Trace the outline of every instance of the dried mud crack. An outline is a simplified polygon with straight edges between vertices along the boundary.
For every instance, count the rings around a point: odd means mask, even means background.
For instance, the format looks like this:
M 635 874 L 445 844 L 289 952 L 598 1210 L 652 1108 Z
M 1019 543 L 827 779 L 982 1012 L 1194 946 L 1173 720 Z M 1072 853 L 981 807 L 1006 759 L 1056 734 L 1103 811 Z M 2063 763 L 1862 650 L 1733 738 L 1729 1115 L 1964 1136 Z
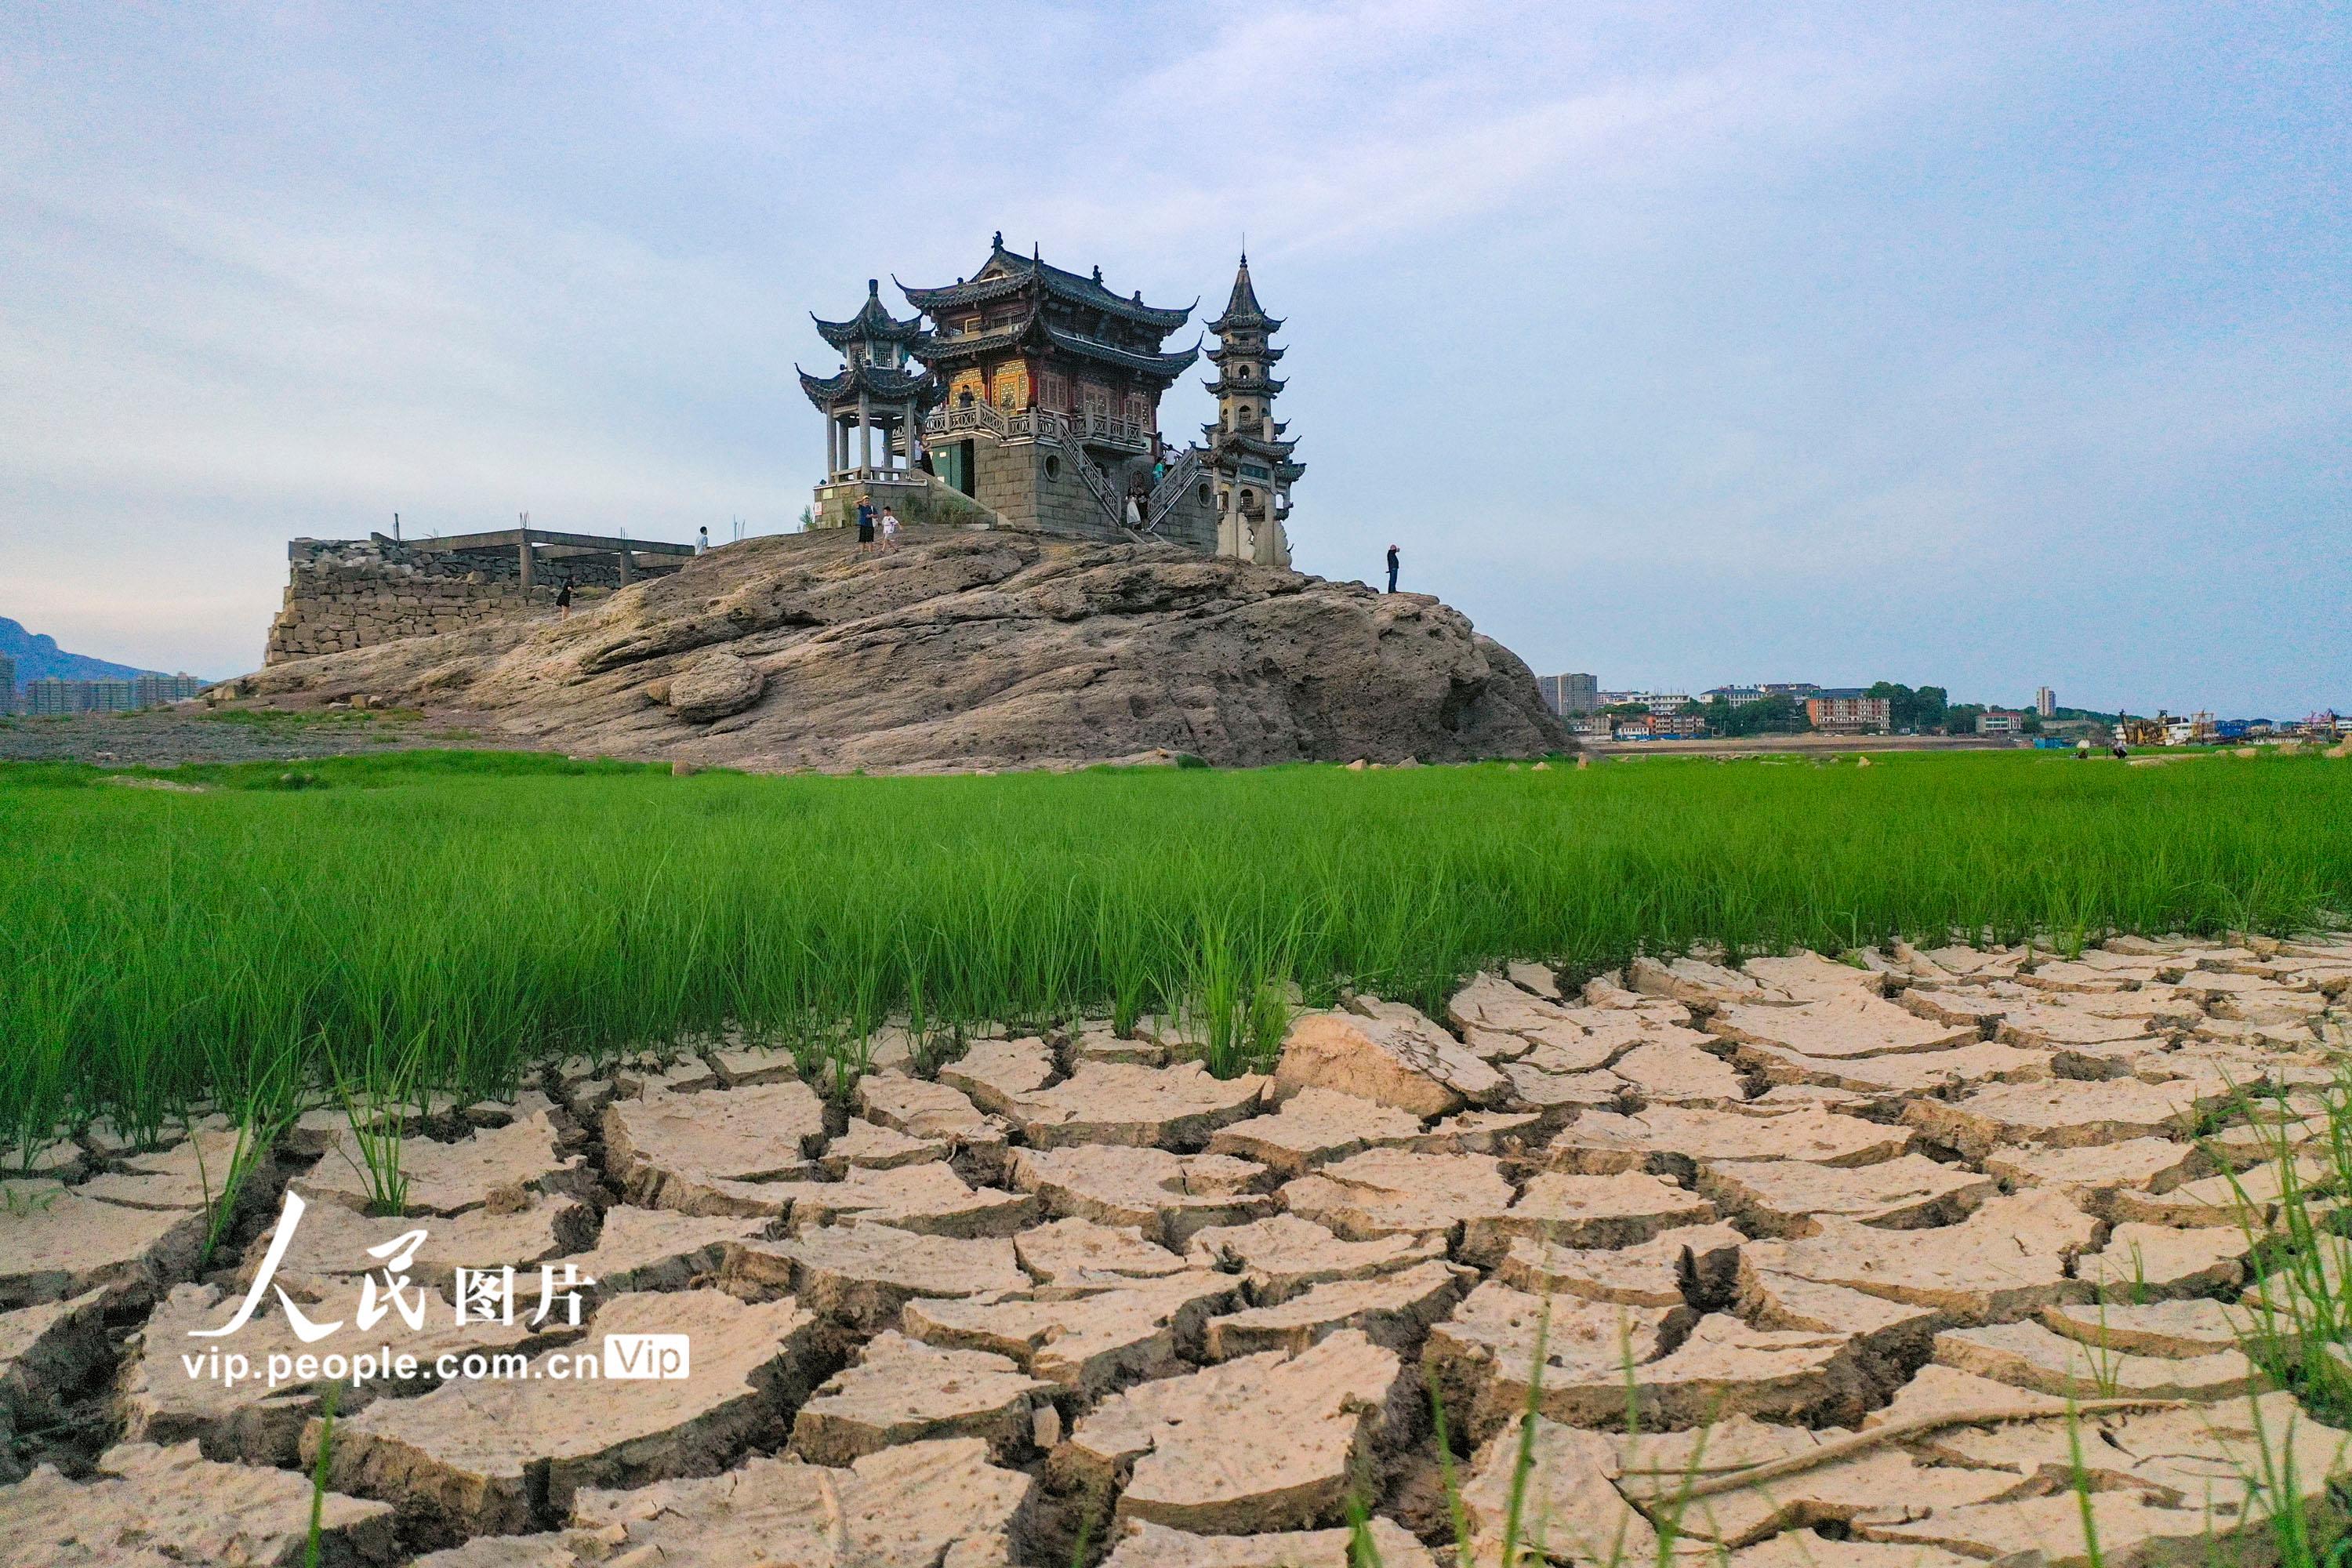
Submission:
M 2332 1180 L 2330 1101 L 2352 1012 L 2352 942 L 2121 941 L 2063 959 L 2020 949 L 1642 962 L 1568 993 L 1538 964 L 1474 977 L 1436 1017 L 1369 995 L 1295 1019 L 1270 1073 L 1214 1079 L 1172 1026 L 1121 1037 L 1102 1022 L 971 1042 L 935 1068 L 894 1028 L 838 1098 L 799 1079 L 790 1057 L 736 1041 L 636 1060 L 547 1062 L 512 1103 L 428 1106 L 407 1126 L 396 1214 L 342 1109 L 307 1114 L 247 1184 L 208 1258 L 212 1195 L 236 1139 L 217 1122 L 144 1150 L 96 1125 L 7 1186 L 0 1212 L 0 1565 L 301 1563 L 319 1466 L 325 1562 L 459 1568 L 772 1563 L 943 1568 L 1103 1559 L 1123 1568 L 1343 1568 L 1357 1506 L 1384 1563 L 1429 1567 L 1453 1547 L 1444 1458 L 1484 1561 L 1498 1558 L 1510 1515 L 1543 1521 L 1530 1552 L 1559 1563 L 1725 1555 L 1740 1568 L 1955 1568 L 2037 1551 L 2048 1563 L 2086 1562 L 2084 1510 L 2108 1563 L 2185 1562 L 2322 1494 L 2351 1438 L 2301 1410 L 2249 1352 L 2298 1184 Z M 384 1342 L 420 1364 L 343 1378 L 322 1465 L 327 1378 L 190 1375 L 210 1355 L 356 1354 Z M 686 1336 L 691 1358 L 675 1377 L 615 1376 L 611 1336 Z M 467 1279 L 514 1267 L 513 1318 L 457 1321 Z M 575 1326 L 562 1307 L 530 1321 L 541 1268 L 594 1278 Z M 395 1256 L 424 1327 L 363 1312 Z M 205 1338 L 268 1275 L 273 1284 L 235 1333 Z M 1527 1410 L 1525 1497 L 1512 1500 Z M 1437 1452 L 1432 1388 L 1454 1448 Z

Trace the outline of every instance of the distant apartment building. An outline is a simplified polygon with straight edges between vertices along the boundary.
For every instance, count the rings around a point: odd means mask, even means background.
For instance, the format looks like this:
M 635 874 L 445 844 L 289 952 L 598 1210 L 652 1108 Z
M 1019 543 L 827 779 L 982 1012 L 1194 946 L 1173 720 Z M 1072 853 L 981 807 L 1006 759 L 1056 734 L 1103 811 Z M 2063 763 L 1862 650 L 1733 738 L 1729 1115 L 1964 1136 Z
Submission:
M 35 716 L 49 716 L 86 711 L 89 697 L 86 682 L 68 681 L 55 678 L 40 678 L 27 684 L 26 691 L 27 711 Z
M 131 680 L 133 706 L 142 709 L 192 699 L 201 695 L 210 683 L 199 678 L 183 672 L 170 675 L 155 673 L 139 675 Z
M 1805 698 L 1806 717 L 1814 730 L 1828 733 L 1885 733 L 1891 729 L 1891 699 L 1869 696 L 1861 689 L 1815 689 L 1816 694 Z
M 1979 713 L 1976 720 L 1976 732 L 1981 735 L 2013 735 L 2022 733 L 2024 715 L 2017 711 L 1988 709 Z
M 1804 682 L 1785 683 L 1761 682 L 1759 689 L 1763 696 L 1785 698 L 1796 702 L 1802 702 L 1824 690 L 1817 683 Z
M 1703 715 L 1654 712 L 1649 721 L 1650 731 L 1654 738 L 1671 739 L 1694 739 L 1703 737 L 1706 732 Z
M 176 675 L 143 675 L 133 678 L 78 680 L 47 678 L 31 682 L 26 690 L 26 710 L 37 716 L 134 710 L 199 696 L 210 683 L 182 672 Z
M 1537 678 L 1538 689 L 1548 708 L 1556 714 L 1592 712 L 1599 708 L 1596 677 L 1588 673 L 1568 673 Z
M 1726 686 L 1708 689 L 1699 694 L 1701 701 L 1710 703 L 1720 700 L 1731 708 L 1736 709 L 1764 700 L 1768 693 L 1760 686 Z
M 2048 719 L 2054 717 L 2056 709 L 2055 694 L 2053 689 L 2045 685 L 2037 688 L 2034 702 L 2035 712 L 2040 718 Z
M 12 656 L 0 655 L 0 715 L 12 714 L 16 711 L 17 699 L 16 681 L 16 664 Z

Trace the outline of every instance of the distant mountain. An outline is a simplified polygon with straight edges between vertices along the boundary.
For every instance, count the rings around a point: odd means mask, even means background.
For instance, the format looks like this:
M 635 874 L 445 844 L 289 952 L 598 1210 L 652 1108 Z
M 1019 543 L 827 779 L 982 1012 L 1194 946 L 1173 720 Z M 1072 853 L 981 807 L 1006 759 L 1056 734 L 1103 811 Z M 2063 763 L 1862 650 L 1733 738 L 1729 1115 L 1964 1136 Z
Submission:
M 62 650 L 52 636 L 31 634 L 20 623 L 0 616 L 0 657 L 13 658 L 16 664 L 16 682 L 21 687 L 36 679 L 51 677 L 68 679 L 88 679 L 132 677 L 152 671 Z

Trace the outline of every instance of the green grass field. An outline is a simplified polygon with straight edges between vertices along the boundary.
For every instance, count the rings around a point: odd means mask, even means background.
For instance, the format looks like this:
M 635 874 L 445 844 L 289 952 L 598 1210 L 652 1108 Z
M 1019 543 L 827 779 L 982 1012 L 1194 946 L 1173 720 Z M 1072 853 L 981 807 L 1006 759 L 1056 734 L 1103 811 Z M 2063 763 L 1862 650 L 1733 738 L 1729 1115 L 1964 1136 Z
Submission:
M 1505 957 L 1553 959 L 1583 973 L 1707 941 L 1741 952 L 1861 947 L 1894 936 L 2074 943 L 2114 931 L 2283 931 L 2339 921 L 2352 903 L 2352 765 L 2318 757 L 2204 758 L 2151 769 L 2022 752 L 1736 762 L 1650 759 L 1538 771 L 1496 765 L 1353 773 L 1332 767 L 924 778 L 704 775 L 513 754 L 436 752 L 178 770 L 205 794 L 120 787 L 88 767 L 0 766 L 0 1145 L 16 1150 L 94 1113 L 150 1127 L 205 1099 L 233 1109 L 265 1089 L 398 1079 L 468 1092 L 497 1090 L 547 1055 L 658 1043 L 734 1021 L 819 1057 L 894 1014 L 924 1029 L 1189 1007 L 1228 1067 L 1279 1038 L 1283 979 L 1324 1000 L 1342 983 L 1432 1005 L 1466 972 Z

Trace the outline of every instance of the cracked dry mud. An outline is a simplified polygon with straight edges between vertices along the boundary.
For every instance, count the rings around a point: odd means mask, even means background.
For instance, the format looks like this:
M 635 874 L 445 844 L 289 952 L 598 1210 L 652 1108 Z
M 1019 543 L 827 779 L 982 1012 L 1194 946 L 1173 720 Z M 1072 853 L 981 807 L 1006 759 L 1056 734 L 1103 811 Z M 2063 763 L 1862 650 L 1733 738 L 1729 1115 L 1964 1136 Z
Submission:
M 300 1562 L 326 1381 L 228 1386 L 186 1375 L 189 1331 L 222 1322 L 259 1272 L 281 1189 L 305 1197 L 308 1216 L 237 1347 L 257 1357 L 404 1342 L 429 1365 L 344 1384 L 325 1470 L 324 1561 L 442 1568 L 582 1568 L 590 1563 L 944 1568 L 1067 1563 L 1081 1533 L 1116 1568 L 1343 1568 L 1354 1496 L 1385 1563 L 1429 1568 L 1451 1541 L 1425 1385 L 1445 1399 L 1464 1517 L 1493 1563 L 1509 1516 L 1520 1411 L 1535 1405 L 1526 1519 L 1542 1521 L 1538 1555 L 1564 1564 L 1727 1555 L 1735 1568 L 1956 1568 L 2036 1551 L 2051 1565 L 2087 1560 L 2074 1474 L 2085 1465 L 2104 1559 L 2119 1568 L 2202 1560 L 2209 1540 L 2259 1529 L 2261 1445 L 2291 1446 L 2307 1495 L 2344 1470 L 2344 1435 L 2293 1410 L 2241 1348 L 2266 1290 L 2241 1220 L 2269 1224 L 2282 1197 L 2265 1147 L 2302 1149 L 2301 1180 L 2326 1174 L 2320 1101 L 2346 1042 L 2352 944 L 2335 939 L 2240 946 L 2126 939 L 2071 959 L 1966 947 L 1716 962 L 1646 959 L 1575 988 L 1537 963 L 1473 977 L 1435 1016 L 1370 996 L 1297 1018 L 1270 1074 L 1215 1080 L 1163 1024 L 1128 1040 L 1097 1020 L 978 1042 L 928 1077 L 901 1041 L 831 1107 L 777 1054 L 740 1047 L 640 1061 L 551 1064 L 514 1107 L 445 1107 L 410 1139 L 406 1215 L 381 1217 L 334 1117 L 309 1116 L 247 1193 L 222 1251 L 198 1272 L 208 1173 L 227 1152 L 220 1129 L 144 1152 L 95 1129 L 7 1187 L 0 1240 L 0 1566 Z M 508 1263 L 590 1275 L 583 1321 L 451 1322 L 456 1270 Z M 424 1227 L 409 1272 L 430 1313 L 423 1333 L 346 1326 L 306 1348 L 291 1318 L 347 1320 L 375 1247 Z M 579 1384 L 551 1370 L 625 1331 L 689 1335 L 688 1376 Z M 436 1376 L 441 1351 L 510 1355 L 529 1377 Z M 2227 1121 L 2258 1084 L 2260 1129 Z

